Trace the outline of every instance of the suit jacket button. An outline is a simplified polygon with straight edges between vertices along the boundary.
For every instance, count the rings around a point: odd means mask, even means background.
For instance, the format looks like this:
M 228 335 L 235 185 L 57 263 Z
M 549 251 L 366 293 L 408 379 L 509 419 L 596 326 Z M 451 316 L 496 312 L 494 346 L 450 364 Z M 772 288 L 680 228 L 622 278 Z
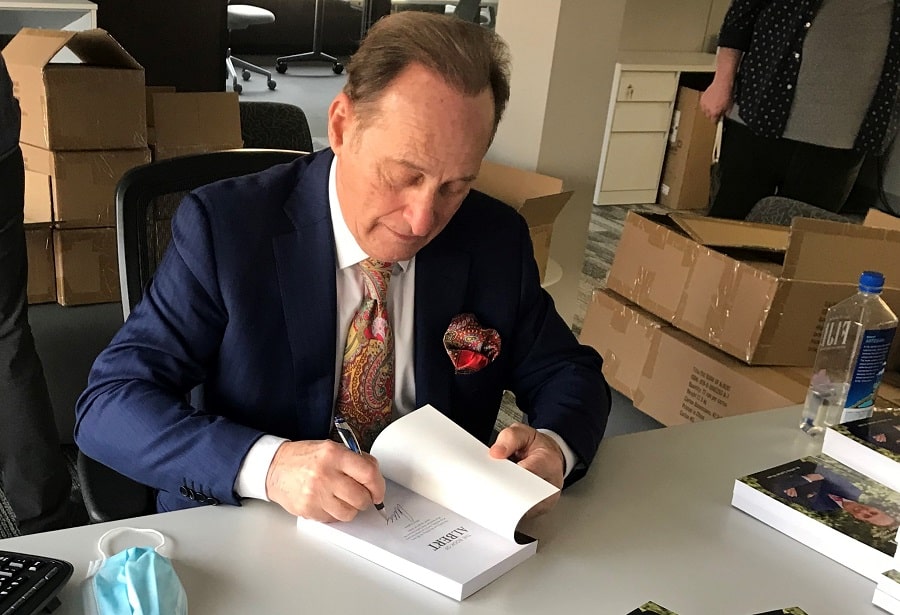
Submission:
M 186 485 L 182 485 L 179 490 L 180 493 L 185 497 L 191 498 L 191 491 Z
M 207 499 L 207 502 L 209 505 L 216 506 L 220 504 L 219 500 L 213 496 L 209 496 Z

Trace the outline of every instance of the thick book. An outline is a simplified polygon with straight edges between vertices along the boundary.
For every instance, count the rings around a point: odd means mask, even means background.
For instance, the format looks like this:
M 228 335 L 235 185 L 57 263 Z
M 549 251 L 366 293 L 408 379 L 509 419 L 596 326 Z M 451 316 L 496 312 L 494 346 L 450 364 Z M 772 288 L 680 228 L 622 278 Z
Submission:
M 657 603 L 650 601 L 628 613 L 627 615 L 678 615 L 678 614 L 657 604 Z M 757 614 L 758 615 L 807 615 L 807 613 L 798 607 L 790 607 Z M 733 615 L 741 615 L 736 613 Z
M 873 604 L 887 611 L 896 615 L 900 615 L 900 570 L 892 569 L 885 572 L 879 577 L 873 599 Z
M 637 608 L 629 612 L 627 615 L 646 615 L 650 614 L 655 615 L 678 615 L 678 614 L 655 603 L 655 602 L 650 601 Z
M 878 482 L 826 456 L 805 458 L 790 462 L 737 479 L 734 487 L 732 505 L 835 561 L 872 580 L 877 580 L 883 571 L 892 568 L 897 547 L 897 535 L 900 524 L 900 494 Z
M 389 424 L 375 440 L 370 453 L 377 458 L 387 485 L 384 503 L 387 520 L 373 508 L 361 511 L 352 522 L 324 523 L 298 518 L 298 531 L 330 542 L 449 597 L 461 601 L 536 553 L 537 541 L 517 532 L 516 528 L 526 513 L 538 503 L 560 491 L 556 487 L 508 460 L 490 458 L 487 447 L 431 406 L 425 406 Z
M 822 453 L 831 457 L 896 491 L 900 491 L 900 409 L 876 409 L 870 417 L 832 426 L 826 429 L 823 442 Z

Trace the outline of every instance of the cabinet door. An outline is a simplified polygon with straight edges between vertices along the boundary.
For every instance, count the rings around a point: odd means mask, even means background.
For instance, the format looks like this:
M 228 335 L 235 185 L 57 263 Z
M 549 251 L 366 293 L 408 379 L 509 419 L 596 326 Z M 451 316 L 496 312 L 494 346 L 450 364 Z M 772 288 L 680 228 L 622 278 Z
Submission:
M 669 130 L 672 114 L 672 105 L 668 102 L 620 102 L 615 105 L 614 115 L 611 132 L 657 132 Z
M 642 190 L 657 190 L 665 149 L 667 132 L 623 132 L 610 134 L 606 163 L 601 184 L 601 191 Z
M 621 71 L 617 96 L 617 101 L 673 101 L 677 92 L 678 78 L 678 73 L 673 71 Z

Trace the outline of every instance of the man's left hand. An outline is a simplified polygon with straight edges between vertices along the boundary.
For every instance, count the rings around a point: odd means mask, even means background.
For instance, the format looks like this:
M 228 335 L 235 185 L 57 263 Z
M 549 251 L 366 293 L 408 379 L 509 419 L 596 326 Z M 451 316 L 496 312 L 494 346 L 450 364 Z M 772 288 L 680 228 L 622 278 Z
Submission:
M 499 459 L 509 459 L 559 488 L 563 487 L 565 458 L 557 443 L 550 437 L 522 423 L 515 423 L 500 432 L 490 451 L 491 457 Z M 526 517 L 533 517 L 547 512 L 553 508 L 561 496 L 558 492 L 531 508 Z

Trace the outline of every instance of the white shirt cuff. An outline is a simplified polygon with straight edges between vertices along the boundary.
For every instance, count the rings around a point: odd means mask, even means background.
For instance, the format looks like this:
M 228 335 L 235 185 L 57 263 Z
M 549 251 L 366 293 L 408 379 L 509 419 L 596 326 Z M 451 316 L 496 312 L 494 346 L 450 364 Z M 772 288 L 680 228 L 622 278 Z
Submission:
M 239 497 L 259 499 L 269 501 L 266 491 L 266 482 L 268 471 L 276 452 L 282 443 L 289 440 L 266 434 L 259 438 L 248 451 L 242 463 L 235 480 L 234 491 Z
M 566 478 L 574 468 L 576 463 L 576 457 L 570 446 L 554 431 L 546 429 L 537 429 L 537 431 L 546 435 L 555 441 L 559 446 L 563 454 L 565 463 L 564 478 Z

